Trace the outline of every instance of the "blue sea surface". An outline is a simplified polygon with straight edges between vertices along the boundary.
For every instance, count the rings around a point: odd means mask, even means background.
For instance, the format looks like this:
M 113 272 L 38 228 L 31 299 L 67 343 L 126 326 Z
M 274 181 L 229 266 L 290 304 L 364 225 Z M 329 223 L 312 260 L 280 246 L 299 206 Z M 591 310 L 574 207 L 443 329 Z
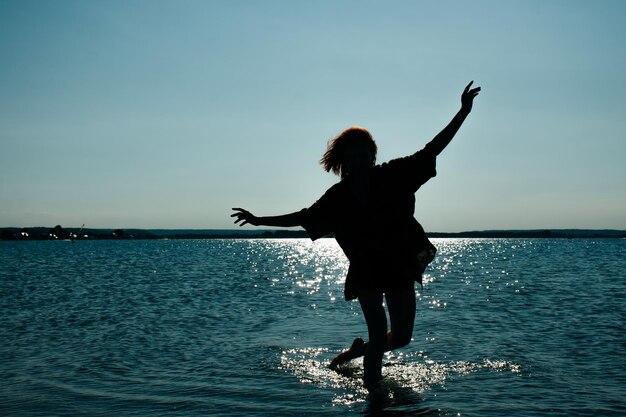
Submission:
M 372 394 L 361 386 L 362 363 L 359 359 L 336 372 L 327 368 L 330 360 L 357 336 L 366 337 L 366 328 L 358 303 L 343 301 L 343 283 L 347 262 L 334 240 L 260 239 L 252 240 L 165 240 L 0 242 L 0 415 L 5 416 L 313 416 L 375 415 L 464 416 L 626 416 L 626 239 L 432 239 L 439 252 L 426 274 L 424 289 L 417 287 L 418 309 L 412 344 L 384 357 L 384 385 Z

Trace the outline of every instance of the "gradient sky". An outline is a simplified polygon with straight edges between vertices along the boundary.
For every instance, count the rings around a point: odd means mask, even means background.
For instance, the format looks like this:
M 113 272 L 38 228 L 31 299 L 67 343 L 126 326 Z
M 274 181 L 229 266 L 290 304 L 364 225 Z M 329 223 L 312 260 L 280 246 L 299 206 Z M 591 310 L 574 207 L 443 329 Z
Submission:
M 259 215 L 288 213 L 310 205 L 337 179 L 318 164 L 328 140 L 350 125 L 362 125 L 371 131 L 379 145 L 379 162 L 415 152 L 442 129 L 459 109 L 461 89 L 472 79 L 483 88 L 465 125 L 438 159 L 438 176 L 417 192 L 416 217 L 428 231 L 541 228 L 626 228 L 626 2 L 622 1 L 244 1 L 136 1 L 130 0 L 54 1 L 0 0 L 0 226 L 85 226 L 93 228 L 231 228 L 230 207 L 245 207 Z

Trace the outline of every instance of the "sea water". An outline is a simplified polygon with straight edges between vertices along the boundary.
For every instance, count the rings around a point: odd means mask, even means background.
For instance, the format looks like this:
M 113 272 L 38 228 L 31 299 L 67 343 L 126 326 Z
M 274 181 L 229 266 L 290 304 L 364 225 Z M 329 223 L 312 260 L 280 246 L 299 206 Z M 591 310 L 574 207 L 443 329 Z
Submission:
M 384 357 L 384 382 L 377 392 L 369 392 L 362 387 L 362 361 L 357 360 L 335 372 L 328 368 L 331 359 L 359 336 L 366 337 L 366 328 L 358 303 L 343 301 L 343 282 L 348 263 L 334 240 L 262 239 L 254 240 L 160 240 L 0 242 L 0 416 L 198 416 L 217 415 L 270 416 L 416 415 L 425 416 L 626 416 L 626 239 L 432 239 L 439 253 L 426 273 L 424 289 L 416 287 L 418 306 L 412 344 Z

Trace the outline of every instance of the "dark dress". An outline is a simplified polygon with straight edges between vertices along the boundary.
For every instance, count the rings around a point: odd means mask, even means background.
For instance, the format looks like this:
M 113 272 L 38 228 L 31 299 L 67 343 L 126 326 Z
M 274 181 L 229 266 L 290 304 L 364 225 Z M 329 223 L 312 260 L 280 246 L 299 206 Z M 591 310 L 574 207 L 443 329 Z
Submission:
M 415 205 L 415 193 L 423 184 L 436 175 L 436 155 L 428 146 L 410 156 L 396 159 L 373 167 L 370 176 L 370 189 L 368 205 L 364 205 L 355 197 L 345 179 L 334 185 L 310 207 L 299 212 L 301 224 L 313 240 L 332 234 L 349 260 L 350 264 L 346 279 L 344 295 L 346 300 L 356 299 L 358 289 L 367 289 L 387 292 L 413 287 L 414 281 L 422 282 L 422 274 L 429 263 L 433 260 L 436 250 L 427 237 L 422 227 L 413 216 Z

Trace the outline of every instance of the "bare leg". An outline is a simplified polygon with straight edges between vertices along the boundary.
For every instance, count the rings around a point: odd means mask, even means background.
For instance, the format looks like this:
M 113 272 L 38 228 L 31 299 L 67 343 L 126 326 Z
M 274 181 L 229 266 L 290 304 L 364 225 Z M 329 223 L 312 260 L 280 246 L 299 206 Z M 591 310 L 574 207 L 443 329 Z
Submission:
M 388 334 L 387 345 L 387 350 L 393 350 L 408 345 L 411 340 L 413 331 L 416 309 L 416 303 L 415 292 L 413 288 L 408 289 L 385 294 L 385 297 L 391 325 L 391 330 Z
M 384 352 L 405 346 L 410 342 L 413 330 L 416 308 L 415 293 L 413 287 L 408 289 L 385 294 L 391 325 L 391 331 L 387 332 L 387 323 L 385 311 L 382 305 L 383 293 L 375 291 L 360 291 L 359 300 L 368 326 L 369 342 L 364 343 L 361 338 L 355 339 L 350 349 L 338 355 L 331 363 L 331 368 L 335 368 L 340 364 L 365 355 L 364 363 L 365 380 L 371 383 L 375 382 L 381 378 L 382 359 Z
M 387 320 L 385 311 L 383 305 L 383 293 L 379 291 L 369 291 L 361 290 L 358 297 L 368 328 L 369 342 L 365 345 L 364 360 L 364 380 L 367 383 L 375 383 L 382 378 L 382 359 L 387 346 Z

